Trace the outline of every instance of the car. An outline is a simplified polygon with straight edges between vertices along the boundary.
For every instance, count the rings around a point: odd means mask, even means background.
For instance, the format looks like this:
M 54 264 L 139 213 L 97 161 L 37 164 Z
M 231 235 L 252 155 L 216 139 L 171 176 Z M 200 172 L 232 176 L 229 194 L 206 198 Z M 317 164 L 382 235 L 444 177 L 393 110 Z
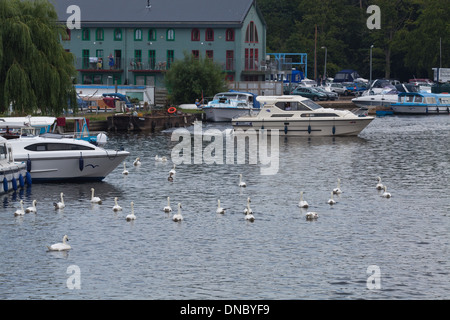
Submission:
M 292 91 L 290 95 L 299 95 L 310 99 L 315 101 L 322 100 L 320 101 L 328 100 L 328 95 L 319 91 L 315 88 L 309 87 L 298 87 Z
M 314 89 L 318 90 L 318 91 L 326 94 L 328 98 L 327 99 L 327 100 L 331 100 L 333 101 L 337 99 L 338 99 L 338 95 L 337 93 L 328 91 L 322 87 L 317 87 Z
M 368 89 L 368 85 L 366 83 L 356 82 L 355 83 L 348 85 L 347 86 L 347 91 L 346 95 L 352 95 L 359 96 L 365 91 Z
M 346 91 L 346 87 L 344 86 L 340 83 L 328 83 L 325 90 L 329 90 L 328 91 L 337 93 L 339 95 L 344 95 Z

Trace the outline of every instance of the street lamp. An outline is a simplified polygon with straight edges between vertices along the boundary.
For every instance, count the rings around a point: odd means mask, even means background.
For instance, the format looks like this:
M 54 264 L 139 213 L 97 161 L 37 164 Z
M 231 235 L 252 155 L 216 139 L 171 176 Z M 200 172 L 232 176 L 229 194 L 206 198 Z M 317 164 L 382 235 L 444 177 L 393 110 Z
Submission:
M 320 48 L 325 49 L 325 55 L 324 70 L 324 78 L 326 81 L 327 77 L 326 74 L 327 58 L 327 48 L 323 46 Z
M 370 50 L 370 74 L 369 87 L 371 86 L 372 82 L 372 50 L 374 46 L 375 45 L 371 45 Z

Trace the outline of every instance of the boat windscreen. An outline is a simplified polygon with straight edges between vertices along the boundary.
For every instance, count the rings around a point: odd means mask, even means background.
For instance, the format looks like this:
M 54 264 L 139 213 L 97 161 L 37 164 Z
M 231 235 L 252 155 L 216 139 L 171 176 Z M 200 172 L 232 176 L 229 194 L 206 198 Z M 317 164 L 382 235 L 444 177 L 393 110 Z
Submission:
M 314 110 L 322 108 L 322 107 L 311 100 L 310 99 L 306 99 L 308 100 L 304 100 L 300 102 L 302 103 L 311 109 Z

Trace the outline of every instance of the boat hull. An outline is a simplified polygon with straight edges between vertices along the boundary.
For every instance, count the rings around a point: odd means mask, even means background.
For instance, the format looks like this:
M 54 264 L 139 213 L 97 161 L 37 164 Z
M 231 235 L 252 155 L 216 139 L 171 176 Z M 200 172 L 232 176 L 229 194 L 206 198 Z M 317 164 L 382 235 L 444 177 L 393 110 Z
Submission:
M 0 176 L 3 176 L 3 180 L 1 181 L 0 188 L 0 194 L 6 193 L 12 190 L 16 190 L 18 187 L 23 187 L 27 182 L 26 174 L 27 176 L 26 164 L 22 162 L 15 162 L 14 164 L 0 165 Z M 20 184 L 23 183 L 23 185 Z
M 29 163 L 31 177 L 33 182 L 62 181 L 101 181 L 121 163 L 122 163 L 129 154 L 127 151 L 120 151 L 102 150 L 104 151 L 86 152 L 82 152 L 76 151 L 67 153 L 62 157 L 55 152 L 47 152 L 43 155 L 31 152 L 28 154 L 15 154 L 16 161 L 24 161 Z M 30 160 L 28 162 L 28 155 Z
M 411 115 L 428 114 L 449 114 L 450 112 L 450 107 L 448 106 L 437 106 L 415 105 L 398 105 L 392 104 L 391 107 L 394 113 L 397 114 L 407 114 Z
M 232 123 L 235 130 L 239 129 L 246 130 L 250 129 L 259 130 L 279 130 L 279 135 L 282 136 L 357 136 L 373 119 L 373 117 L 361 117 L 357 119 L 323 120 L 299 120 L 293 121 L 288 119 L 275 121 L 265 121 L 254 119 L 248 121 L 234 120 Z
M 205 114 L 206 120 L 212 122 L 228 122 L 237 117 L 255 114 L 261 109 L 249 108 L 243 108 L 221 107 L 204 107 L 203 110 Z

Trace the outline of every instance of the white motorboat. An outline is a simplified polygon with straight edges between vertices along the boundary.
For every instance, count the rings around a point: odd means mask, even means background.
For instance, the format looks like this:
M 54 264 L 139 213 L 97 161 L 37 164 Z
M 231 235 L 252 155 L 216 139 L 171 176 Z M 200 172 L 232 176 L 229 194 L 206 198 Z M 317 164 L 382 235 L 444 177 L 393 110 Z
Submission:
M 24 187 L 26 184 L 31 184 L 31 176 L 27 173 L 26 168 L 26 164 L 22 162 L 15 161 L 11 145 L 7 139 L 0 137 L 0 176 L 4 176 L 2 182 L 0 186 L 0 193 L 5 193 L 11 190 L 16 190 L 20 187 Z
M 108 150 L 86 141 L 72 138 L 66 138 L 48 133 L 43 135 L 21 135 L 8 141 L 11 145 L 16 161 L 24 162 L 27 170 L 30 174 L 33 182 L 57 181 L 101 181 L 120 164 L 121 164 L 130 153 L 126 151 Z
M 220 122 L 231 121 L 232 118 L 246 114 L 251 114 L 255 112 L 259 112 L 260 108 L 258 103 L 255 99 L 256 95 L 251 93 L 232 91 L 226 92 L 217 93 L 212 100 L 207 105 L 202 107 L 207 121 Z
M 418 87 L 411 84 L 403 84 L 391 85 L 387 84 L 383 89 L 383 90 L 375 94 L 374 91 L 367 90 L 360 96 L 352 99 L 352 102 L 357 106 L 362 108 L 365 107 L 389 107 L 398 100 L 398 94 L 404 92 L 418 92 Z
M 257 115 L 251 116 L 243 116 L 232 120 L 233 128 L 246 130 L 250 129 L 261 130 L 265 129 L 270 130 L 279 129 L 280 135 L 289 136 L 343 136 L 358 135 L 375 117 L 363 115 L 357 115 L 350 111 L 346 110 L 339 110 L 328 108 L 324 108 L 307 98 L 295 95 L 285 95 L 283 96 L 260 96 L 256 98 L 262 106 L 261 110 Z

